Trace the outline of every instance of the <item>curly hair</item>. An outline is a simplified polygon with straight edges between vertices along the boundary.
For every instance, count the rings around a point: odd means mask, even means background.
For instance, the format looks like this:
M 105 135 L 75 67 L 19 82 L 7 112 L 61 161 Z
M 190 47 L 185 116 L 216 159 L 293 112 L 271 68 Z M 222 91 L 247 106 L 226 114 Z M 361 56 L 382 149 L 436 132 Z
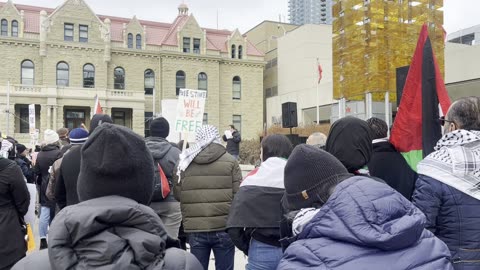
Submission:
M 386 122 L 381 119 L 374 117 L 372 117 L 366 121 L 371 130 L 373 135 L 373 139 L 377 139 L 386 138 L 388 135 L 388 127 L 386 123 Z

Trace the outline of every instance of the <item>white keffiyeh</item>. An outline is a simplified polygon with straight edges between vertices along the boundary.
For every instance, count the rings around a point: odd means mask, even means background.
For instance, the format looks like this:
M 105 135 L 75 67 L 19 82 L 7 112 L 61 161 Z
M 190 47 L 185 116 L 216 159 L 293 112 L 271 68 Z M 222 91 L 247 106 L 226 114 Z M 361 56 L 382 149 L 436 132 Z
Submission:
M 319 208 L 302 208 L 296 215 L 292 224 L 292 232 L 295 236 L 301 233 L 305 227 L 313 218 L 320 210 Z
M 180 183 L 181 177 L 181 172 L 184 172 L 199 153 L 209 145 L 212 143 L 216 143 L 221 144 L 218 129 L 215 127 L 210 125 L 206 125 L 198 129 L 196 133 L 196 141 L 195 145 L 189 148 L 184 152 L 181 153 L 178 167 L 177 172 L 178 180 Z
M 456 130 L 447 134 L 442 137 L 434 148 L 436 151 L 432 153 L 419 163 L 418 168 L 418 173 L 431 177 L 460 191 L 470 196 L 480 200 L 480 131 Z

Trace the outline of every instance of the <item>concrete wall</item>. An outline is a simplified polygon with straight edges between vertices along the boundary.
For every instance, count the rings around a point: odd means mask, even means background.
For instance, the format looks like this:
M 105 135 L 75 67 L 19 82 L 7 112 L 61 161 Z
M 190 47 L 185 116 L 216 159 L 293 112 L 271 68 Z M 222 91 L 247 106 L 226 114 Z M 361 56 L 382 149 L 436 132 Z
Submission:
M 272 117 L 281 118 L 281 104 L 285 102 L 297 102 L 298 120 L 300 125 L 305 125 L 314 124 L 315 119 L 305 115 L 303 111 L 309 108 L 326 105 L 333 103 L 332 89 L 333 85 L 332 80 L 332 34 L 330 25 L 303 25 L 279 39 L 278 50 L 278 97 L 267 98 L 267 125 L 273 124 Z M 318 58 L 323 70 L 322 80 L 319 86 L 319 98 L 317 101 L 317 83 L 318 79 L 317 58 Z M 321 121 L 330 119 L 330 115 L 328 110 L 322 110 L 320 117 Z
M 446 76 L 445 81 L 449 95 L 452 100 L 456 100 L 462 97 L 471 96 L 480 96 L 480 70 L 479 66 L 480 56 L 480 44 L 471 46 L 467 45 L 452 43 L 446 43 L 445 52 L 445 61 Z

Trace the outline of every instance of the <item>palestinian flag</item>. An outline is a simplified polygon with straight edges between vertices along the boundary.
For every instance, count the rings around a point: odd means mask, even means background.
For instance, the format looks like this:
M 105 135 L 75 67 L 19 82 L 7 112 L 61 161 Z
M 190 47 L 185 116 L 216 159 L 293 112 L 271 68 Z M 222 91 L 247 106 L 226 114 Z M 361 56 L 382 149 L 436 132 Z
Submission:
M 253 171 L 243 180 L 238 192 L 236 193 L 230 209 L 227 225 L 227 229 L 232 228 L 279 228 L 279 222 L 281 218 L 280 203 L 284 193 L 284 169 L 287 161 L 281 158 L 274 157 L 266 159 L 258 169 Z
M 442 135 L 442 128 L 440 124 L 439 118 L 446 114 L 451 103 L 434 54 L 426 25 L 423 25 L 422 29 L 407 77 L 398 111 L 392 130 L 390 141 L 405 158 L 411 167 L 416 171 L 417 164 L 425 157 L 432 152 L 435 145 Z

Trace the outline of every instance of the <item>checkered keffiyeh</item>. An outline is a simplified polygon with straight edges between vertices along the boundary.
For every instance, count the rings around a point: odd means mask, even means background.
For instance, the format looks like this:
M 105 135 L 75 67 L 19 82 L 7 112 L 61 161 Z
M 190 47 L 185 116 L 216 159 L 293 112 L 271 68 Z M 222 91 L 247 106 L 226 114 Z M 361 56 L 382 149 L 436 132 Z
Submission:
M 418 173 L 431 177 L 460 191 L 470 196 L 480 200 L 480 131 L 457 130 L 443 136 L 436 145 L 435 151 L 418 164 Z
M 179 183 L 181 179 L 181 172 L 185 171 L 198 154 L 209 145 L 212 143 L 216 143 L 221 144 L 220 140 L 220 136 L 217 128 L 213 126 L 209 125 L 205 125 L 200 128 L 196 133 L 196 142 L 194 146 L 189 148 L 183 153 L 180 154 L 180 159 L 177 172 L 178 178 Z

